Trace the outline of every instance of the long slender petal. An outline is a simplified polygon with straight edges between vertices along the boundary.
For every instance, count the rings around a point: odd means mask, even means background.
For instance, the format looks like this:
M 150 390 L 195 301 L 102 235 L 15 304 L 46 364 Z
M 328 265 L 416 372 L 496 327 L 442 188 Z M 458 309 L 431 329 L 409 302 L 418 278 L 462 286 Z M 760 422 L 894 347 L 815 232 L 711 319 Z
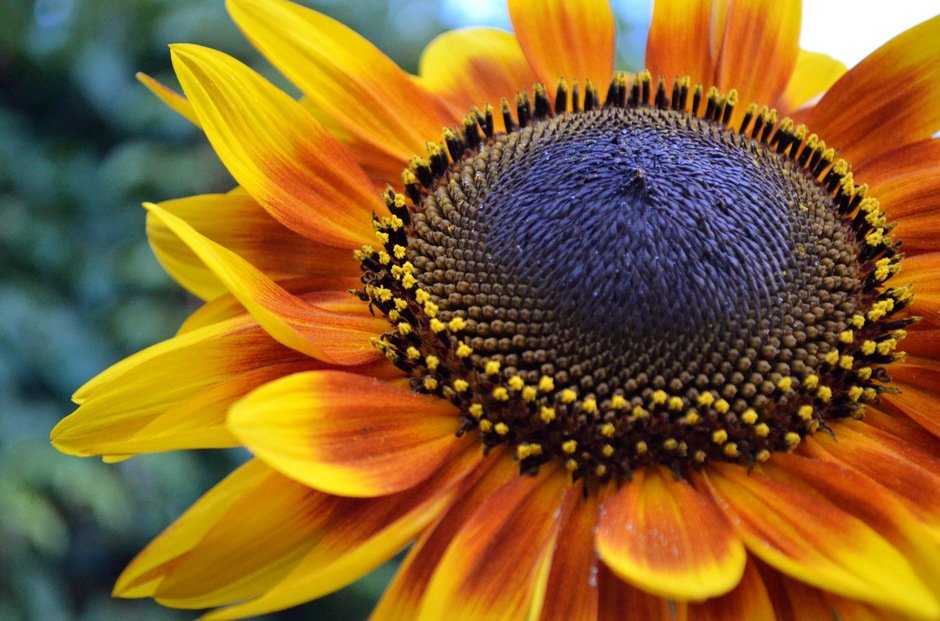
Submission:
M 174 90 L 170 88 L 143 72 L 138 72 L 135 77 L 142 84 L 164 103 L 184 118 L 197 127 L 200 127 L 200 123 L 192 106 L 185 98 Z
M 940 252 L 931 252 L 908 257 L 903 261 L 902 272 L 894 280 L 900 280 L 899 284 L 913 284 L 914 298 L 908 310 L 909 314 L 920 316 L 934 325 L 940 325 Z
M 550 472 L 544 468 L 538 477 L 516 477 L 482 503 L 452 540 L 429 583 L 418 617 L 419 621 L 436 621 L 444 617 L 455 620 L 514 621 L 525 618 L 531 605 L 536 575 L 546 555 L 554 546 L 559 524 L 557 517 L 568 476 L 559 472 Z
M 541 82 L 549 89 L 553 89 L 559 79 L 578 80 L 590 79 L 598 89 L 605 89 L 613 73 L 616 34 L 614 16 L 608 0 L 509 0 L 509 11 L 515 33 L 530 64 Z
M 266 385 L 253 392 L 233 407 L 229 417 L 229 428 L 251 451 L 286 475 L 312 487 L 332 494 L 362 497 L 385 495 L 413 487 L 430 476 L 446 458 L 456 440 L 454 436 L 458 423 L 454 407 L 447 401 L 394 387 L 378 379 L 337 371 L 324 371 L 297 374 Z
M 799 52 L 798 44 L 801 20 L 801 2 L 797 0 L 778 0 L 770 3 L 765 0 L 735 0 L 727 15 L 722 44 L 716 64 L 716 85 L 724 91 L 733 88 L 738 91 L 740 104 L 736 109 L 736 116 L 743 116 L 743 109 L 752 102 L 774 102 L 784 92 L 796 65 Z
M 891 148 L 929 138 L 940 128 L 940 108 L 935 104 L 940 96 L 940 46 L 935 45 L 940 36 L 940 15 L 910 29 L 886 43 L 849 71 L 829 89 L 816 106 L 809 110 L 806 119 L 807 124 L 830 144 L 840 148 L 842 156 L 856 165 Z
M 283 226 L 245 192 L 238 191 L 225 194 L 201 195 L 159 203 L 161 208 L 185 221 L 202 235 L 240 256 L 274 280 L 316 277 L 338 277 L 335 288 L 339 290 L 357 287 L 359 271 L 350 251 L 315 243 Z M 147 226 L 148 239 L 160 263 L 183 286 L 204 300 L 210 300 L 228 291 L 223 284 L 196 254 L 156 216 L 148 213 Z
M 202 236 L 184 221 L 149 202 L 145 207 L 154 214 L 196 254 L 226 287 L 249 311 L 271 336 L 291 348 L 321 360 L 343 364 L 361 364 L 373 361 L 378 357 L 369 339 L 381 332 L 380 321 L 367 315 L 353 316 L 331 312 L 310 304 L 291 294 L 233 252 Z
M 182 87 L 214 149 L 233 177 L 266 209 L 285 226 L 313 240 L 343 248 L 355 248 L 372 240 L 371 213 L 384 210 L 384 204 L 374 192 L 368 178 L 342 146 L 299 104 L 242 63 L 223 53 L 203 47 L 188 44 L 171 46 L 173 64 Z
M 229 447 L 238 444 L 224 424 L 227 407 L 240 397 L 269 380 L 295 371 L 316 368 L 317 362 L 272 340 L 248 315 L 244 315 L 179 336 L 146 349 L 116 364 L 82 387 L 77 393 L 81 406 L 57 425 L 51 435 L 53 443 L 59 450 L 78 455 L 123 454 L 191 448 Z
M 654 3 L 646 50 L 646 64 L 655 77 L 663 76 L 668 82 L 676 77 L 688 75 L 694 84 L 701 83 L 707 88 L 714 83 L 714 68 L 711 50 L 712 0 L 660 0 Z
M 489 455 L 473 477 L 468 477 L 465 485 L 458 493 L 452 506 L 432 525 L 411 550 L 378 604 L 371 617 L 372 621 L 413 621 L 417 618 L 423 597 L 431 578 L 454 537 L 483 503 L 505 485 L 518 476 L 518 466 L 498 449 Z
M 799 489 L 756 471 L 749 473 L 740 467 L 716 464 L 709 469 L 707 480 L 716 498 L 744 540 L 750 552 L 780 571 L 809 584 L 849 597 L 871 602 L 904 612 L 928 616 L 939 611 L 937 602 L 924 587 L 902 552 L 861 519 L 846 511 L 825 497 Z
M 688 602 L 674 601 L 653 595 L 623 581 L 602 563 L 598 577 L 599 600 L 598 621 L 623 621 L 628 610 L 631 618 L 640 619 L 646 621 L 688 621 Z
M 740 581 L 745 564 L 746 556 L 743 544 L 708 494 L 697 490 L 685 481 L 676 481 L 669 474 L 653 469 L 635 474 L 634 480 L 624 485 L 616 496 L 604 504 L 598 523 L 596 546 L 601 559 L 620 577 L 650 593 L 665 597 L 686 600 L 701 600 L 727 593 Z
M 443 126 L 451 124 L 456 120 L 439 99 L 429 93 L 365 38 L 337 21 L 310 9 L 282 0 L 229 0 L 226 4 L 233 19 L 258 49 L 286 76 L 304 92 L 306 104 L 316 117 L 348 146 L 358 162 L 371 171 L 379 171 L 394 180 L 412 154 L 423 153 L 426 141 L 438 139 Z
M 700 603 L 689 603 L 688 616 L 689 621 L 726 621 L 736 619 L 745 620 L 749 619 L 765 621 L 775 621 L 774 607 L 767 589 L 753 559 L 749 559 L 739 583 L 733 590 L 726 594 Z

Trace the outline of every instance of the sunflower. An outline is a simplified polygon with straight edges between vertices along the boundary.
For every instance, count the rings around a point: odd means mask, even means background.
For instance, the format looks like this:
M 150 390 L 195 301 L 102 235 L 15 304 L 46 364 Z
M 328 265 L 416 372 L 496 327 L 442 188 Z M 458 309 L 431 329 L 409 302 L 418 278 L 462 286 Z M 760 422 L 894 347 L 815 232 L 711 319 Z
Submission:
M 290 607 L 342 588 L 414 543 L 374 614 L 374 619 L 939 619 L 940 611 L 940 140 L 940 16 L 899 35 L 849 71 L 829 57 L 798 49 L 800 2 L 655 2 L 644 72 L 614 72 L 614 16 L 603 0 L 509 1 L 514 33 L 478 27 L 445 33 L 427 46 L 417 76 L 406 74 L 365 39 L 328 17 L 282 0 L 228 0 L 229 13 L 255 46 L 304 93 L 298 102 L 223 52 L 188 44 L 171 47 L 182 95 L 142 75 L 153 92 L 202 130 L 238 184 L 232 192 L 147 204 L 149 239 L 165 269 L 204 303 L 172 338 L 117 363 L 77 391 L 78 409 L 52 431 L 53 444 L 66 453 L 120 460 L 142 452 L 244 446 L 253 457 L 202 497 L 135 559 L 119 578 L 114 593 L 184 608 L 213 608 L 206 618 L 229 620 Z

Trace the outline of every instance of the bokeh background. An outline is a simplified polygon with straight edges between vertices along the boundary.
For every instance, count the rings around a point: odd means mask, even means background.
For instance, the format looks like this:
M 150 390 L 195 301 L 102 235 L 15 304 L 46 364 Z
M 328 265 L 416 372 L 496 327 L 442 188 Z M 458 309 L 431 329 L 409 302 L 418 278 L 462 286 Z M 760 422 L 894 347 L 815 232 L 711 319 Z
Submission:
M 246 458 L 240 451 L 210 451 L 141 456 L 116 465 L 59 455 L 48 445 L 48 430 L 71 409 L 69 396 L 81 384 L 114 361 L 169 336 L 197 304 L 163 274 L 145 241 L 142 202 L 231 189 L 233 183 L 197 131 L 163 106 L 133 79 L 138 69 L 174 86 L 166 44 L 183 41 L 213 46 L 246 61 L 288 91 L 295 92 L 260 59 L 227 18 L 222 0 L 0 0 L 0 617 L 3 621 L 76 619 L 158 621 L 195 618 L 192 612 L 166 610 L 149 601 L 113 600 L 108 593 L 118 573 L 139 549 L 201 494 Z M 337 18 L 369 38 L 406 69 L 414 71 L 423 46 L 442 30 L 475 23 L 509 27 L 504 0 L 322 0 L 302 2 Z M 804 47 L 834 54 L 850 64 L 901 29 L 939 11 L 938 0 L 906 0 L 879 17 L 876 3 L 808 0 L 804 18 Z M 394 561 L 337 594 L 267 619 L 364 619 L 395 569 Z M 620 67 L 630 69 L 641 67 L 651 0 L 617 1 Z

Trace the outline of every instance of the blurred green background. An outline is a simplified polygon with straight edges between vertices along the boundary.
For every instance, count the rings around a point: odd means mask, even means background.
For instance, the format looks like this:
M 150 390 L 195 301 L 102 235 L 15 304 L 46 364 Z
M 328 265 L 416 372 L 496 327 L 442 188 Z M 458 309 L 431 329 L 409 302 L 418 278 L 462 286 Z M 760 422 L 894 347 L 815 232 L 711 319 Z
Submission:
M 108 593 L 115 578 L 134 553 L 245 457 L 237 451 L 211 451 L 142 456 L 117 465 L 59 455 L 48 443 L 48 430 L 71 410 L 70 395 L 82 383 L 120 358 L 171 335 L 196 303 L 164 275 L 145 242 L 143 202 L 230 189 L 233 184 L 200 134 L 137 84 L 133 73 L 142 70 L 174 86 L 166 44 L 182 41 L 214 46 L 247 61 L 286 89 L 291 88 L 262 61 L 230 22 L 220 0 L 0 0 L 0 620 L 133 619 L 148 621 L 195 618 L 194 612 L 166 610 L 150 601 L 113 600 Z M 407 69 L 414 71 L 422 48 L 440 31 L 473 22 L 509 26 L 503 2 L 437 0 L 306 2 L 359 30 Z M 364 619 L 394 570 L 392 563 L 349 588 L 320 601 L 268 618 L 287 619 Z M 637 67 L 642 54 L 649 1 L 619 3 L 623 66 Z

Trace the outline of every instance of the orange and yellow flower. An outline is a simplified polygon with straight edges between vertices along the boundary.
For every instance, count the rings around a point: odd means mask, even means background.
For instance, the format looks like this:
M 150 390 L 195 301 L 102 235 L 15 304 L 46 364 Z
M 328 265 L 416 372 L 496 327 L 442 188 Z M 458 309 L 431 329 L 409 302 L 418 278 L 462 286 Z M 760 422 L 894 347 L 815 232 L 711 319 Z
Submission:
M 869 196 L 877 198 L 872 227 L 853 224 L 871 247 L 890 234 L 902 241 L 906 259 L 869 265 L 883 309 L 867 318 L 870 324 L 891 313 L 890 334 L 905 330 L 904 356 L 893 352 L 901 336 L 858 344 L 858 350 L 891 364 L 882 390 L 845 388 L 852 401 L 868 401 L 865 413 L 818 419 L 809 405 L 798 411 L 808 426 L 779 438 L 790 450 L 763 451 L 745 464 L 744 447 L 726 443 L 722 457 L 688 469 L 660 460 L 612 474 L 599 456 L 588 473 L 575 461 L 542 456 L 540 443 L 486 441 L 513 432 L 460 405 L 461 378 L 443 393 L 436 374 L 423 384 L 396 364 L 382 291 L 367 288 L 368 305 L 348 292 L 360 289 L 376 236 L 401 226 L 394 208 L 420 203 L 421 152 L 440 157 L 441 127 L 466 127 L 467 112 L 538 83 L 554 87 L 561 80 L 631 85 L 614 71 L 614 18 L 605 0 L 509 2 L 514 33 L 478 27 L 446 33 L 427 46 L 417 77 L 403 71 L 364 38 L 328 17 L 282 0 L 228 0 L 229 13 L 255 46 L 304 93 L 298 102 L 228 55 L 194 45 L 173 45 L 172 59 L 184 96 L 141 75 L 154 93 L 202 130 L 239 186 L 228 193 L 147 204 L 149 240 L 162 264 L 179 283 L 205 302 L 171 338 L 110 367 L 75 393 L 79 408 L 53 430 L 53 443 L 66 453 L 117 460 L 145 452 L 245 446 L 254 457 L 203 496 L 134 560 L 117 581 L 116 596 L 153 598 L 169 607 L 218 608 L 205 618 L 230 619 L 266 613 L 317 598 L 349 584 L 415 542 L 375 612 L 374 619 L 793 619 L 940 619 L 940 139 L 940 16 L 895 37 L 849 72 L 836 60 L 798 48 L 800 2 L 656 0 L 645 61 L 653 76 L 677 76 L 769 106 L 761 118 L 785 137 L 781 152 L 823 153 L 821 166 L 840 167 L 814 141 L 824 140 L 854 167 L 837 173 L 849 215 Z M 555 388 L 510 377 L 492 390 L 497 402 L 518 391 L 520 404 Z M 747 108 L 717 94 L 710 100 L 728 111 L 719 131 L 750 123 Z M 730 409 L 703 395 L 683 423 Z M 853 357 L 833 349 L 831 366 L 862 371 Z M 682 397 L 650 396 L 665 411 L 686 409 Z M 807 375 L 800 380 L 825 404 L 832 392 Z M 564 85 L 553 104 L 559 115 L 575 113 Z M 415 348 L 425 372 L 448 363 Z M 589 416 L 605 404 L 579 395 L 577 405 Z M 460 319 L 425 332 L 457 334 L 466 322 Z M 536 412 L 546 428 L 557 416 L 550 407 Z M 437 311 L 425 305 L 421 326 L 433 326 Z M 768 389 L 792 395 L 788 376 Z M 577 454 L 573 440 L 559 441 L 559 453 Z M 494 135 L 513 129 L 497 113 Z M 499 366 L 472 373 L 470 379 L 499 374 Z M 597 454 L 619 454 L 623 446 L 604 445 Z M 759 413 L 747 410 L 738 417 L 751 426 Z M 727 442 L 720 428 L 711 437 L 718 446 Z M 615 417 L 600 433 L 613 438 Z

